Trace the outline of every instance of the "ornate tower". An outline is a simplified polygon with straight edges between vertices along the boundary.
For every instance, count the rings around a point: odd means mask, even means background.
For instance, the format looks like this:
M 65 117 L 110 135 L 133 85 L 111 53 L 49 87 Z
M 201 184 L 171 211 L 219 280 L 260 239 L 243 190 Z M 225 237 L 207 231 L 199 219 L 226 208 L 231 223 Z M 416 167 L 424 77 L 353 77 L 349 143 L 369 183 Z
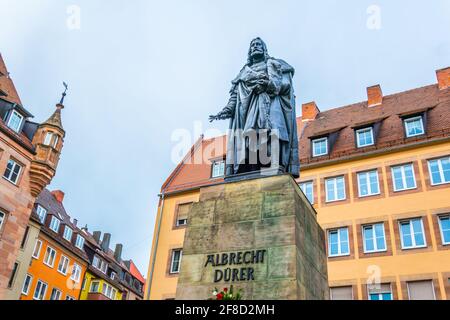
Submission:
M 64 91 L 61 101 L 56 106 L 56 110 L 47 121 L 39 125 L 35 134 L 32 142 L 36 149 L 36 153 L 32 161 L 30 171 L 30 187 L 32 196 L 36 197 L 50 182 L 54 176 L 59 161 L 60 155 L 63 145 L 65 134 L 61 120 L 61 111 L 64 107 L 63 102 L 66 94 Z

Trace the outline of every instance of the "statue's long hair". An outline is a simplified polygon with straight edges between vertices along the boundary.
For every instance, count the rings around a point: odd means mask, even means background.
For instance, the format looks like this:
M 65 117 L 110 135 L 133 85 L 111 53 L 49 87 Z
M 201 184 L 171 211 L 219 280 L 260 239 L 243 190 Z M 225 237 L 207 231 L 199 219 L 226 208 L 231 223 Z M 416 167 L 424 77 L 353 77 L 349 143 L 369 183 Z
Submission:
M 253 64 L 253 60 L 251 56 L 251 46 L 254 41 L 258 40 L 263 44 L 264 58 L 266 62 L 270 57 L 268 53 L 267 47 L 265 43 L 260 37 L 256 37 L 250 42 L 249 51 L 248 49 L 248 54 L 247 65 L 250 66 Z

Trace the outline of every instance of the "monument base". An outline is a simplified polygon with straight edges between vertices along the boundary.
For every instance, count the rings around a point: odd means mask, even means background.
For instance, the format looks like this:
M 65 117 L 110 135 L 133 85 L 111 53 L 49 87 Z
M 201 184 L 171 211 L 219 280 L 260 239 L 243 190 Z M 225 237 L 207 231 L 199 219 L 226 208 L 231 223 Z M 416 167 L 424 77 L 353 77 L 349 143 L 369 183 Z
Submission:
M 185 300 L 205 300 L 213 297 L 212 293 L 215 288 L 222 289 L 233 285 L 235 290 L 241 289 L 243 300 L 299 299 L 328 299 L 329 293 L 328 284 L 324 233 L 316 221 L 316 213 L 291 176 L 286 174 L 226 183 L 219 185 L 201 188 L 199 202 L 193 204 L 188 215 L 188 224 L 185 235 L 182 260 L 177 289 L 176 299 Z

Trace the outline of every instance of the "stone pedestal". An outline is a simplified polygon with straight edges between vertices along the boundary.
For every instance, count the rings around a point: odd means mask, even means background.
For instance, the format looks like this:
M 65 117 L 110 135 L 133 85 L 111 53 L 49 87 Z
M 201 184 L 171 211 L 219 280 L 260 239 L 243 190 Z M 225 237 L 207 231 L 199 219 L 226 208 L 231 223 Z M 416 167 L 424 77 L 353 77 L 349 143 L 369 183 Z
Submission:
M 293 179 L 290 175 L 274 176 L 222 184 L 201 189 L 199 202 L 193 204 L 189 213 L 177 290 L 176 298 L 182 300 L 205 300 L 213 297 L 212 292 L 215 287 L 219 289 L 233 285 L 235 289 L 241 288 L 244 300 L 299 299 L 328 299 L 329 294 L 327 278 L 327 271 L 324 233 L 316 221 L 316 213 Z

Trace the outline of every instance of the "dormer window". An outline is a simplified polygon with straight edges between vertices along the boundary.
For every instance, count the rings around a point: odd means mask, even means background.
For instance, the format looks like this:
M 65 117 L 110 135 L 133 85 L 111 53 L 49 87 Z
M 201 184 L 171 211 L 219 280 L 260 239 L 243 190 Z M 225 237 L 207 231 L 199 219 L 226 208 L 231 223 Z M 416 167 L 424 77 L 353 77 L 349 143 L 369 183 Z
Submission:
M 66 226 L 65 227 L 63 237 L 66 240 L 70 242 L 72 238 L 73 231 L 70 227 Z
M 369 128 L 364 128 L 356 130 L 356 134 L 357 146 L 359 148 L 369 146 L 374 144 L 374 140 L 373 129 L 372 127 L 367 127 Z
M 51 146 L 55 149 L 58 142 L 58 136 L 55 134 L 51 132 L 47 132 L 44 141 L 44 145 Z
M 45 221 L 46 216 L 47 214 L 47 210 L 40 205 L 37 205 L 36 210 L 36 212 L 38 216 L 41 223 L 44 223 Z
M 24 118 L 24 116 L 20 114 L 20 113 L 13 109 L 10 116 L 8 121 L 7 126 L 13 130 L 18 134 L 21 128 L 22 122 Z
M 54 216 L 52 216 L 51 221 L 49 226 L 51 230 L 57 233 L 58 233 L 59 228 L 60 224 L 60 220 Z
M 328 154 L 328 138 L 326 137 L 322 137 L 324 138 L 320 138 L 312 140 L 312 156 L 315 157 L 316 157 Z
M 225 162 L 224 160 L 220 160 L 218 161 L 214 161 L 212 165 L 212 178 L 214 178 L 224 176 L 225 166 Z
M 76 247 L 82 250 L 84 245 L 85 240 L 83 236 L 77 235 L 75 245 Z
M 423 117 L 420 115 L 421 116 L 417 116 L 404 119 L 405 133 L 407 138 L 424 134 L 425 133 L 423 121 Z

